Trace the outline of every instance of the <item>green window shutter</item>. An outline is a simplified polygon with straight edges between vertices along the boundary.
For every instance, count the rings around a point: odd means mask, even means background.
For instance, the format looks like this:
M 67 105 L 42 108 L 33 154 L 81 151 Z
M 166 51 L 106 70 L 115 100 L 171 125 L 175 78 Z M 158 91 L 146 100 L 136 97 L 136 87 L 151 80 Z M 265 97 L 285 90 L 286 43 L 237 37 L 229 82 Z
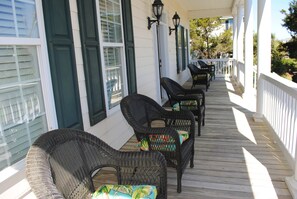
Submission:
M 175 32 L 176 46 L 176 56 L 177 72 L 179 75 L 180 71 L 180 67 L 181 69 L 180 63 L 181 59 L 180 52 L 180 40 L 181 34 L 180 30 L 181 32 L 181 28 L 182 27 L 178 26 Z
M 122 0 L 122 6 L 123 24 L 124 32 L 125 46 L 126 60 L 127 72 L 128 88 L 129 94 L 136 93 L 137 93 L 136 71 L 135 60 L 134 40 L 133 27 L 132 15 L 131 6 L 131 0 Z
M 100 54 L 100 46 L 99 41 L 97 20 L 96 9 L 96 0 L 77 0 L 79 21 L 80 27 L 81 39 L 84 64 L 84 69 L 86 80 L 87 94 L 90 122 L 91 125 L 94 125 L 102 120 L 106 118 L 106 114 L 104 92 L 103 78 L 101 65 Z
M 59 128 L 70 128 L 83 129 L 83 126 L 78 85 L 73 39 L 70 15 L 69 0 L 43 0 L 43 8 L 48 48 L 51 72 L 54 94 L 58 123 Z
M 186 58 L 186 63 L 185 68 L 189 63 L 189 40 L 188 29 L 186 29 L 185 34 L 186 42 L 185 40 L 186 44 L 185 42 L 185 46 L 186 50 L 185 48 Z
M 183 72 L 186 68 L 186 59 L 185 46 L 186 48 L 185 43 L 185 31 L 184 27 L 181 27 L 181 45 L 182 61 L 182 70 Z

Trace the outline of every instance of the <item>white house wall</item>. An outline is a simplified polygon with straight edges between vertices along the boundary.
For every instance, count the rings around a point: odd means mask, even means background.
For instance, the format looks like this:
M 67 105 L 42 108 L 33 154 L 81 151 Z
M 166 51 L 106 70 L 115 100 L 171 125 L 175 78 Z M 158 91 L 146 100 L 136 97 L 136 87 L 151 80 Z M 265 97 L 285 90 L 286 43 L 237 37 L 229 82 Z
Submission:
M 150 31 L 147 28 L 147 17 L 152 16 L 151 9 L 152 1 L 144 0 L 131 0 L 132 4 L 133 27 L 134 31 L 135 52 L 137 80 L 137 91 L 152 98 L 157 101 L 160 101 L 159 89 L 159 70 L 156 64 L 156 56 L 153 27 Z M 128 124 L 122 115 L 119 105 L 112 113 L 108 113 L 107 118 L 93 126 L 90 125 L 88 109 L 86 86 L 80 36 L 80 28 L 78 20 L 77 0 L 70 0 L 71 19 L 74 41 L 76 65 L 78 78 L 79 90 L 84 128 L 84 130 L 93 134 L 103 140 L 115 149 L 119 149 L 130 139 L 133 134 L 133 130 Z M 177 74 L 176 65 L 176 56 L 175 33 L 170 36 L 168 31 L 168 67 L 168 76 L 182 84 L 191 77 L 187 69 Z M 19 180 L 10 189 L 3 193 L 0 193 L 0 198 L 35 198 L 33 194 L 30 192 L 30 188 L 26 180 L 23 173 Z M 186 10 L 182 10 L 177 1 L 167 0 L 163 0 L 164 6 L 164 11 L 167 15 L 166 25 L 173 27 L 172 21 L 172 17 L 176 11 L 181 19 L 181 25 L 185 27 L 185 29 L 189 29 L 189 22 Z M 20 182 L 25 182 L 20 186 Z
M 157 55 L 155 51 L 154 36 L 153 28 L 150 30 L 147 29 L 147 17 L 152 15 L 151 11 L 152 7 L 151 6 L 152 2 L 145 0 L 132 1 L 132 10 L 134 34 L 137 84 L 137 91 L 152 98 L 157 101 L 160 101 L 159 91 L 158 66 L 156 65 Z M 116 109 L 116 111 L 108 115 L 106 119 L 93 126 L 90 125 L 87 100 L 86 84 L 85 80 L 80 35 L 77 5 L 75 0 L 70 0 L 71 17 L 73 32 L 78 76 L 81 106 L 83 118 L 84 130 L 93 134 L 103 140 L 114 148 L 119 149 L 133 135 L 133 131 L 122 115 L 119 105 Z M 182 84 L 189 79 L 190 75 L 187 69 L 177 74 L 176 69 L 176 56 L 175 33 L 170 36 L 168 32 L 168 49 L 169 65 L 170 67 L 168 76 Z M 188 29 L 189 27 L 189 21 L 185 11 L 180 9 L 179 5 L 176 2 L 168 1 L 163 1 L 164 5 L 164 12 L 166 12 L 168 17 L 167 21 L 167 25 L 173 27 L 172 21 L 172 17 L 176 11 L 177 11 L 181 19 L 181 25 Z
M 169 47 L 168 45 L 169 51 L 169 56 L 170 72 L 169 77 L 175 80 L 181 84 L 185 83 L 190 77 L 190 73 L 188 69 L 186 67 L 186 70 L 180 72 L 180 74 L 177 74 L 176 63 L 176 51 L 175 38 L 175 34 L 172 34 L 172 35 L 168 37 L 169 43 Z M 173 27 L 173 25 L 172 18 L 176 11 L 178 13 L 181 19 L 181 20 L 180 24 L 185 27 L 184 28 L 188 30 L 188 35 L 189 33 L 189 19 L 187 11 L 181 8 L 180 3 L 180 1 L 176 1 L 166 0 L 167 1 L 163 1 L 165 6 L 165 10 L 167 10 L 168 16 L 167 14 L 168 20 L 168 26 Z M 190 37 L 189 35 L 189 39 L 190 41 Z M 190 45 L 189 43 L 189 47 L 190 49 Z
M 147 17 L 152 17 L 152 1 L 142 0 L 138 0 L 136 1 L 132 1 L 132 9 L 133 21 L 135 49 L 136 62 L 137 84 L 138 93 L 144 94 L 158 101 L 159 101 L 159 90 L 158 92 L 159 84 L 159 71 L 157 63 L 157 55 L 154 40 L 155 30 L 153 26 L 149 31 L 147 25 Z M 177 74 L 176 65 L 176 53 L 175 36 L 174 32 L 170 37 L 168 32 L 168 61 L 168 71 L 167 76 L 179 82 L 179 83 L 183 83 L 189 79 L 190 75 L 187 69 L 179 74 Z M 181 19 L 181 25 L 188 29 L 189 29 L 189 22 L 188 17 L 186 11 L 181 9 L 177 2 L 178 1 L 163 0 L 164 8 L 163 13 L 166 13 L 167 19 L 165 19 L 165 23 L 169 26 L 173 27 L 172 21 L 172 17 L 176 11 Z

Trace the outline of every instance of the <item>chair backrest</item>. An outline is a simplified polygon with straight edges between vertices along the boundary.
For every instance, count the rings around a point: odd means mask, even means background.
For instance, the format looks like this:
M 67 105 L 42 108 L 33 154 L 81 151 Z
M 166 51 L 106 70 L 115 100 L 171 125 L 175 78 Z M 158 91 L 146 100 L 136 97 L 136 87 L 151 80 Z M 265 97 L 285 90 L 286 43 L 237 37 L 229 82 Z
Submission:
M 203 68 L 208 67 L 208 66 L 204 61 L 198 60 L 199 65 Z
M 193 64 L 188 64 L 188 67 L 192 76 L 195 75 L 200 72 L 199 68 L 195 65 Z
M 127 96 L 122 99 L 120 104 L 122 112 L 127 121 L 132 127 L 135 132 L 135 127 L 139 127 L 143 126 L 148 127 L 153 120 L 157 118 L 160 118 L 160 110 L 164 109 L 156 102 L 150 98 L 146 96 L 139 94 L 132 94 Z
M 175 96 L 181 95 L 185 95 L 184 90 L 183 92 L 183 87 L 179 84 L 173 80 L 167 77 L 162 77 L 161 80 L 161 84 L 162 86 L 165 90 L 167 94 L 169 101 L 172 107 L 175 103 L 177 103 L 176 99 L 175 101 Z
M 30 148 L 26 160 L 26 172 L 27 178 L 32 189 L 37 196 L 43 198 L 53 198 L 54 196 L 57 198 L 83 198 L 94 191 L 91 175 L 97 169 L 106 165 L 112 166 L 113 164 L 112 155 L 118 152 L 112 148 L 98 138 L 86 132 L 72 129 L 60 129 L 48 132 L 40 136 L 33 144 Z

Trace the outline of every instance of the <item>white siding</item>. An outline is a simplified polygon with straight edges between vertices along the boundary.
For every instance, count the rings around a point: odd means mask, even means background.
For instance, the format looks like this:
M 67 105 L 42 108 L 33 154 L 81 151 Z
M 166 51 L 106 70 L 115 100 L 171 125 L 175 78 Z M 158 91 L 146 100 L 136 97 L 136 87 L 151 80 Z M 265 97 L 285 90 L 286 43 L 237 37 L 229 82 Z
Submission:
M 90 126 L 87 98 L 86 85 L 84 73 L 81 44 L 78 17 L 78 12 L 76 0 L 70 0 L 71 19 L 72 23 L 75 50 L 78 76 L 80 96 L 82 113 L 83 116 L 84 130 L 95 135 L 104 141 L 115 149 L 119 149 L 133 134 L 133 133 L 122 115 L 119 107 L 115 108 L 118 110 L 116 112 L 110 115 L 105 119 L 94 126 Z
M 139 0 L 137 1 L 133 1 L 132 9 L 133 19 L 134 34 L 135 44 L 136 62 L 137 80 L 138 92 L 145 95 L 151 97 L 157 101 L 159 101 L 159 73 L 157 64 L 157 55 L 154 42 L 155 29 L 152 27 L 149 31 L 147 28 L 147 17 L 152 15 L 151 10 L 151 6 L 152 2 L 145 0 Z M 168 55 L 169 61 L 167 71 L 168 76 L 182 84 L 189 79 L 190 75 L 187 69 L 178 74 L 176 68 L 176 56 L 175 33 L 170 36 L 168 32 Z M 167 0 L 163 0 L 164 8 L 163 12 L 166 13 L 167 19 L 165 19 L 165 23 L 169 26 L 173 27 L 172 21 L 172 17 L 177 11 L 181 19 L 181 25 L 185 27 L 185 29 L 189 29 L 189 22 L 187 14 L 178 4 L 177 1 Z
M 151 9 L 152 1 L 142 0 L 132 0 L 132 10 L 135 46 L 137 81 L 138 93 L 144 94 L 160 102 L 159 89 L 158 67 L 156 64 L 157 55 L 155 47 L 154 28 L 150 30 L 147 29 L 147 17 L 152 16 Z M 72 24 L 76 59 L 80 98 L 83 117 L 84 129 L 100 138 L 115 149 L 119 149 L 133 134 L 132 128 L 128 124 L 123 117 L 119 106 L 117 107 L 117 111 L 114 112 L 105 119 L 97 124 L 91 127 L 89 119 L 86 88 L 81 45 L 80 34 L 78 19 L 78 13 L 76 0 L 70 0 L 71 19 Z M 169 35 L 168 33 L 168 64 L 171 68 L 168 68 L 168 76 L 182 84 L 190 77 L 187 69 L 179 74 L 176 73 L 176 57 L 175 34 Z M 164 6 L 164 13 L 166 13 L 168 18 L 165 22 L 169 26 L 173 27 L 172 18 L 176 10 L 181 18 L 181 25 L 188 29 L 189 27 L 189 23 L 187 14 L 179 5 L 176 0 L 163 0 Z M 23 187 L 28 187 L 26 180 L 20 178 L 20 181 L 0 196 L 0 198 L 4 197 L 13 196 L 10 194 L 19 192 L 18 196 L 24 198 L 35 198 L 34 194 L 31 193 Z M 21 194 L 20 191 L 20 186 L 26 191 Z
M 156 56 L 157 54 L 155 49 L 154 28 L 150 30 L 147 29 L 147 17 L 152 15 L 151 10 L 151 2 L 146 0 L 139 0 L 137 1 L 132 1 L 132 10 L 134 34 L 137 80 L 138 93 L 144 94 L 158 101 L 159 101 L 159 77 L 158 67 L 156 64 Z M 118 106 L 117 109 L 112 115 L 108 115 L 106 119 L 91 127 L 89 119 L 88 110 L 87 98 L 84 73 L 82 55 L 81 44 L 79 32 L 78 15 L 76 0 L 70 0 L 71 17 L 74 39 L 74 40 L 79 86 L 84 127 L 85 131 L 89 132 L 97 136 L 113 147 L 119 149 L 134 133 L 123 117 Z M 184 83 L 189 77 L 188 69 L 177 75 L 176 70 L 176 56 L 175 37 L 173 33 L 170 37 L 168 33 L 168 52 L 170 71 L 169 76 L 179 82 Z M 178 3 L 167 0 L 167 1 L 164 0 L 164 12 L 168 15 L 167 25 L 172 27 L 173 25 L 171 19 L 176 10 L 181 18 L 181 23 L 187 30 L 189 26 L 188 18 L 185 11 L 179 8 Z

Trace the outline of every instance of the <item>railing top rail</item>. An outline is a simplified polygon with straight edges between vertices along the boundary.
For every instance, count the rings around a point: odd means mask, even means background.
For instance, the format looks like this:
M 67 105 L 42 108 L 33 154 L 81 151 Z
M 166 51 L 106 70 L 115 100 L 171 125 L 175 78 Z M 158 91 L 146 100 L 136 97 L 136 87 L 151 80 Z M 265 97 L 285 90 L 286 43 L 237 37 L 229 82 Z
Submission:
M 232 58 L 222 58 L 218 59 L 191 59 L 190 62 L 193 61 L 194 62 L 199 60 L 208 61 L 230 61 L 234 59 Z
M 282 90 L 289 94 L 293 97 L 297 99 L 297 84 L 293 82 L 281 77 L 275 73 L 272 73 L 267 75 L 265 74 L 261 74 L 259 78 L 267 81 L 278 87 Z

